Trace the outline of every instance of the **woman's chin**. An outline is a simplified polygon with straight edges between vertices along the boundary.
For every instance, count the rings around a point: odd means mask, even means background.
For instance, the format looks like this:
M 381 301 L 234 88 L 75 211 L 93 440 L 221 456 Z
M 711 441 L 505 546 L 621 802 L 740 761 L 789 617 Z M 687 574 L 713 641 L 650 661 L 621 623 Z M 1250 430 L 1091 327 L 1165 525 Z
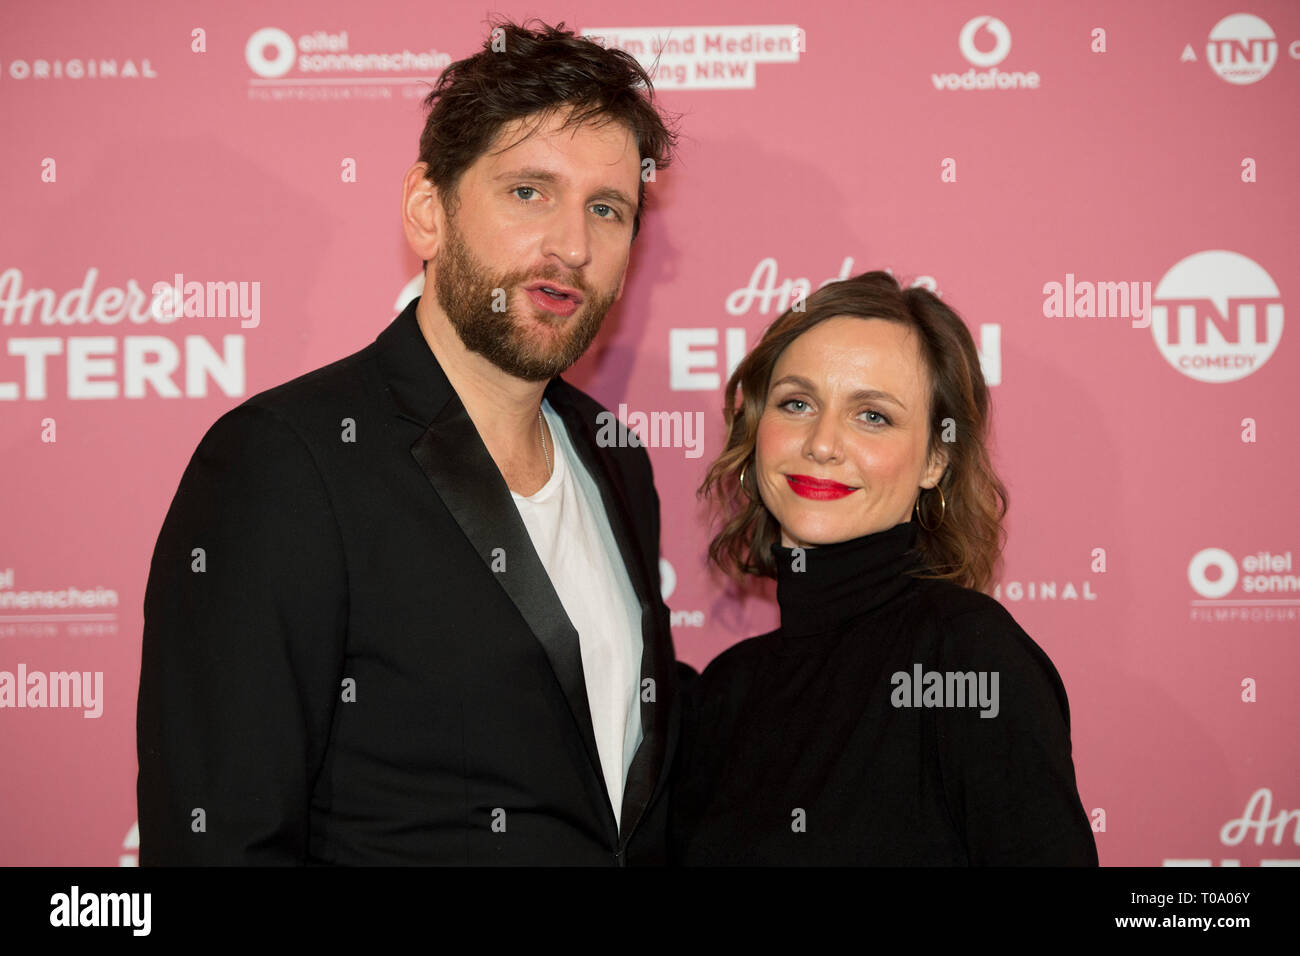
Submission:
M 787 524 L 781 524 L 781 542 L 784 547 L 817 547 L 846 541 L 895 527 L 901 521 L 907 521 L 906 517 L 891 521 L 863 521 L 859 515 L 852 523 L 825 515 L 803 517 Z
M 782 527 L 782 542 L 784 547 L 816 547 L 848 540 L 861 534 L 845 523 L 823 519 L 816 521 L 808 521 Z

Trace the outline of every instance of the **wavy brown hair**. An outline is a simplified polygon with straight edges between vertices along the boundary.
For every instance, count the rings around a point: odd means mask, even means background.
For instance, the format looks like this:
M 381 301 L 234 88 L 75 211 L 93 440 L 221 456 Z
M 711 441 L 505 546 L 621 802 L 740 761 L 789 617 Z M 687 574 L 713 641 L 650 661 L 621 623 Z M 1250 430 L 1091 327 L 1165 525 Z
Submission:
M 983 592 L 993 580 L 1004 542 L 1003 520 L 1008 506 L 1007 490 L 993 469 L 988 450 L 990 398 L 972 336 L 960 316 L 924 287 L 903 289 L 889 273 L 874 271 L 825 285 L 776 319 L 737 367 L 726 385 L 723 409 L 727 438 L 725 447 L 709 469 L 697 494 L 709 500 L 715 523 L 722 525 L 709 545 L 709 559 L 731 577 L 743 581 L 745 575 L 776 577 L 771 545 L 780 541 L 780 527 L 760 498 L 739 485 L 738 475 L 753 462 L 757 427 L 766 406 L 772 371 L 784 350 L 799 336 L 826 319 L 844 316 L 899 322 L 914 331 L 931 382 L 928 453 L 947 452 L 948 464 L 938 483 L 947 504 L 940 522 L 938 497 L 930 492 L 916 505 L 936 529 L 931 532 L 918 522 L 917 548 L 929 570 L 917 576 L 945 580 Z M 956 440 L 944 442 L 945 423 Z
M 447 67 L 423 103 L 429 112 L 419 143 L 419 161 L 427 163 L 427 179 L 435 185 L 452 215 L 457 204 L 456 188 L 463 173 L 492 146 L 504 125 L 538 114 L 538 123 L 557 110 L 572 107 L 564 128 L 618 121 L 634 134 L 641 161 L 652 160 L 656 171 L 669 167 L 678 135 L 655 103 L 651 77 L 633 56 L 564 30 L 564 22 L 552 27 L 538 20 L 519 25 L 498 17 L 488 21 L 492 28 L 482 50 Z M 638 187 L 638 208 L 633 219 L 633 239 L 637 236 L 646 199 L 646 177 L 643 171 Z

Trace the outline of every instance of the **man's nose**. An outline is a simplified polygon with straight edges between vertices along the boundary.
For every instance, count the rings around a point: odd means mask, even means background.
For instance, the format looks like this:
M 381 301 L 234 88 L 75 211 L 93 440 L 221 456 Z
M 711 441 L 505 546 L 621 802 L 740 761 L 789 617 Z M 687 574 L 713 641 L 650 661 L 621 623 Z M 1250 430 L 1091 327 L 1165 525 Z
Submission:
M 579 269 L 590 263 L 590 243 L 588 233 L 587 209 L 584 205 L 580 207 L 566 206 L 559 208 L 549 224 L 542 252 L 548 256 L 554 256 L 570 269 Z

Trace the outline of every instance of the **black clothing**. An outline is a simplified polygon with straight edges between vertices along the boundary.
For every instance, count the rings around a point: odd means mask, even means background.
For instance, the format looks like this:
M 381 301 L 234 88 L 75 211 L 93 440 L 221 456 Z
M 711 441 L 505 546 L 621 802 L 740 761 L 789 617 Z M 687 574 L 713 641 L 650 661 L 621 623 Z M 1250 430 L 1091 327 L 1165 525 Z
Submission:
M 248 400 L 212 425 L 187 467 L 157 542 L 146 592 L 138 718 L 140 864 L 620 864 L 666 861 L 666 771 L 674 756 L 679 714 L 669 612 L 659 593 L 659 502 L 646 449 L 631 441 L 600 447 L 601 406 L 558 376 L 544 390 L 595 483 L 641 608 L 643 645 L 641 711 L 644 737 L 628 770 L 619 825 L 608 797 L 592 727 L 578 639 L 498 469 L 417 325 L 416 299 L 366 349 Z M 195 833 L 198 807 L 206 813 L 205 828 Z
M 775 632 L 741 641 L 712 660 L 687 698 L 671 814 L 673 861 L 686 864 L 1097 865 L 1096 845 L 1073 778 L 1067 695 L 1050 659 L 992 597 L 951 583 L 911 577 L 923 565 L 914 549 L 917 525 L 907 521 L 882 532 L 803 551 L 775 546 L 780 626 Z M 970 682 L 947 678 L 947 672 L 970 674 Z

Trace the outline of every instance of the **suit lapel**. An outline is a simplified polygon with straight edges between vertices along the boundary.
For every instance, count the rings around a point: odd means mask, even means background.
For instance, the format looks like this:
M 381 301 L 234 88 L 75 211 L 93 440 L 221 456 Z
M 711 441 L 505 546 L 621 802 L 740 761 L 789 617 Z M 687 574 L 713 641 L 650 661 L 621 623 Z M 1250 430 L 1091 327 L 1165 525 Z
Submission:
M 578 635 L 569 619 L 512 500 L 510 491 L 455 392 L 411 449 L 411 453 L 467 538 L 490 569 L 496 558 L 504 554 L 506 570 L 493 573 L 542 646 L 569 705 L 589 759 L 605 791 L 587 695 Z
M 659 596 L 656 592 L 657 575 L 651 575 L 637 541 L 628 500 L 621 484 L 615 481 L 608 455 L 596 443 L 596 422 L 587 422 L 572 398 L 573 387 L 558 376 L 548 385 L 546 396 L 563 420 L 575 450 L 599 489 L 607 518 L 640 605 L 643 649 L 640 680 L 653 679 L 657 700 L 649 701 L 642 698 L 640 682 L 637 690 L 641 715 L 643 739 L 628 770 L 620 819 L 620 831 L 624 838 L 630 835 L 655 790 L 664 754 L 665 729 L 660 717 L 669 703 L 662 695 L 670 693 L 673 683 L 664 672 L 665 654 L 671 662 L 672 654 L 663 644 L 656 618 Z
M 416 298 L 376 341 L 385 384 L 399 416 L 426 429 L 410 448 L 412 456 L 469 541 L 489 569 L 502 548 L 508 570 L 493 574 L 543 647 L 575 721 L 606 808 L 610 803 L 594 735 L 578 636 L 533 545 L 508 488 L 465 409 L 419 329 Z M 671 704 L 673 658 L 669 636 L 656 620 L 661 603 L 655 590 L 657 575 L 647 568 L 635 532 L 628 500 L 596 438 L 596 422 L 588 422 L 576 402 L 577 391 L 558 376 L 549 383 L 544 395 L 561 417 L 578 456 L 599 489 L 606 515 L 641 608 L 643 648 L 640 677 L 654 679 L 657 701 L 640 700 L 643 740 L 628 771 L 620 817 L 621 836 L 626 841 L 661 781 L 667 723 L 660 718 Z

